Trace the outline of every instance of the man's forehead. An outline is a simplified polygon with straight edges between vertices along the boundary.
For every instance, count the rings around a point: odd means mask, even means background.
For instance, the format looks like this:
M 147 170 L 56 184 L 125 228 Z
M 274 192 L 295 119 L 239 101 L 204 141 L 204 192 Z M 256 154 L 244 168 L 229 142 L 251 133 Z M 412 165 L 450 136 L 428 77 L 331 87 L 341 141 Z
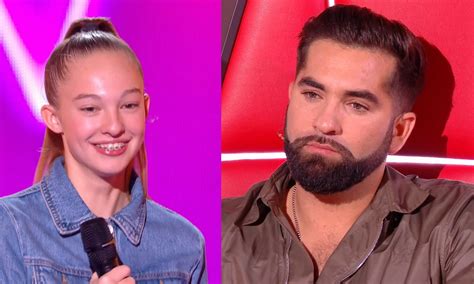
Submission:
M 364 85 L 373 85 L 376 83 L 386 91 L 390 93 L 397 66 L 397 59 L 392 55 L 387 52 L 377 48 L 373 48 L 350 45 L 339 42 L 329 39 L 317 39 L 311 43 L 308 49 L 304 66 L 299 71 L 296 78 L 296 83 L 304 77 L 315 77 L 316 81 L 322 80 L 322 76 L 328 76 L 335 75 L 340 76 L 341 81 L 345 77 L 360 81 Z
M 392 61 L 396 63 L 397 59 L 392 53 L 379 47 L 364 46 L 362 45 L 345 43 L 340 41 L 328 38 L 322 38 L 313 40 L 309 45 L 306 55 L 307 56 L 306 60 L 310 59 L 309 56 L 314 56 L 322 53 L 325 54 L 331 54 L 337 51 L 344 50 L 348 52 L 352 52 L 355 54 L 366 53 L 384 60 L 388 60 Z
M 299 71 L 293 85 L 302 90 L 310 88 L 319 89 L 325 92 L 337 94 L 342 97 L 349 97 L 367 99 L 376 105 L 382 105 L 387 103 L 393 107 L 397 104 L 396 94 L 393 91 L 393 84 L 396 74 L 396 61 L 395 57 L 385 52 L 375 49 L 348 45 L 331 40 L 317 40 L 310 45 L 307 55 L 306 63 Z

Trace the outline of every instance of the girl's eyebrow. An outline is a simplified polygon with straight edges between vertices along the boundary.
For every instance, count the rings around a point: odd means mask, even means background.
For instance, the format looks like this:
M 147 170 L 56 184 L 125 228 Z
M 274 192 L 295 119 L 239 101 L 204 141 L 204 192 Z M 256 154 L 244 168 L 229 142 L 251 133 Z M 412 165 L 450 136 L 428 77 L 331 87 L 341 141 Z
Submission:
M 76 101 L 87 98 L 90 98 L 95 100 L 99 100 L 102 98 L 99 95 L 91 93 L 82 93 L 80 94 L 79 94 L 72 100 Z M 137 88 L 132 88 L 124 91 L 122 93 L 121 97 L 123 97 L 127 95 L 135 93 L 140 94 L 142 94 L 143 93 L 141 89 Z
M 95 94 L 90 94 L 80 93 L 82 94 L 78 94 L 73 100 L 74 101 L 83 100 L 81 99 L 89 98 L 97 100 L 100 100 L 100 96 Z
M 141 94 L 139 95 L 143 94 L 143 91 L 141 89 L 137 88 L 132 88 L 127 90 L 126 90 L 122 93 L 122 97 L 123 97 L 129 94 L 134 93 Z

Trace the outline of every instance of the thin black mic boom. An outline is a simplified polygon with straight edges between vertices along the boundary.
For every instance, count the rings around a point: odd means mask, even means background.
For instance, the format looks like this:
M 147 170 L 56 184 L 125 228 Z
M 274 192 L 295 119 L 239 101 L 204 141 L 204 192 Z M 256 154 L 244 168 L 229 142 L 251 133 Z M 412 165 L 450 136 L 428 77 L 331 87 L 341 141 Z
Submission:
M 115 267 L 122 264 L 115 247 L 115 242 L 113 237 L 109 230 L 107 223 L 104 218 L 95 218 L 85 222 L 80 225 L 80 231 L 84 249 L 88 256 L 90 265 L 92 270 L 97 273 L 99 277 L 113 269 Z

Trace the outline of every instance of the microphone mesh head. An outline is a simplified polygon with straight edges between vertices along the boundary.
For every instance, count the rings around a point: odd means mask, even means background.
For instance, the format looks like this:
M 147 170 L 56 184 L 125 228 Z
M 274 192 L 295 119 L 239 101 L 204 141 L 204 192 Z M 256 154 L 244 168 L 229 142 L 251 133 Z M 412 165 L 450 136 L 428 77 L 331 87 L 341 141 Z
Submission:
M 95 218 L 85 222 L 80 225 L 81 236 L 84 248 L 86 252 L 93 251 L 102 248 L 103 245 L 108 243 L 112 241 L 113 237 L 109 230 L 107 223 L 104 218 Z
M 112 234 L 110 232 L 106 221 L 102 218 L 95 218 L 81 224 L 80 228 L 82 241 L 83 243 L 84 249 L 88 256 L 90 265 L 92 270 L 98 273 L 99 277 L 121 264 L 121 262 L 117 254 Z
M 103 248 L 103 249 L 88 253 L 89 259 L 90 264 L 92 269 L 97 272 L 99 276 L 101 276 L 112 269 L 120 264 L 120 262 L 117 255 L 115 246 L 112 244 Z

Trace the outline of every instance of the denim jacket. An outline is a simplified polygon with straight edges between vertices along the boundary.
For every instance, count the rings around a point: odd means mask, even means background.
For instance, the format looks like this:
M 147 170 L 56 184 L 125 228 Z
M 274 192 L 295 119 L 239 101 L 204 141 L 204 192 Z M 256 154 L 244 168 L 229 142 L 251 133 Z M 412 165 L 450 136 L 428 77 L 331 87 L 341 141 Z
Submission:
M 51 169 L 41 182 L 19 193 L 0 199 L 0 283 L 89 283 L 92 274 L 87 256 L 83 248 L 79 230 L 81 223 L 95 217 L 82 200 L 68 178 L 63 165 L 63 158 L 57 158 L 53 164 Z M 200 232 L 189 222 L 177 214 L 145 198 L 140 179 L 134 176 L 131 182 L 131 201 L 127 206 L 106 221 L 112 226 L 116 244 L 117 252 L 122 262 L 131 268 L 134 279 L 139 283 L 207 283 L 207 275 L 205 265 L 204 240 Z

